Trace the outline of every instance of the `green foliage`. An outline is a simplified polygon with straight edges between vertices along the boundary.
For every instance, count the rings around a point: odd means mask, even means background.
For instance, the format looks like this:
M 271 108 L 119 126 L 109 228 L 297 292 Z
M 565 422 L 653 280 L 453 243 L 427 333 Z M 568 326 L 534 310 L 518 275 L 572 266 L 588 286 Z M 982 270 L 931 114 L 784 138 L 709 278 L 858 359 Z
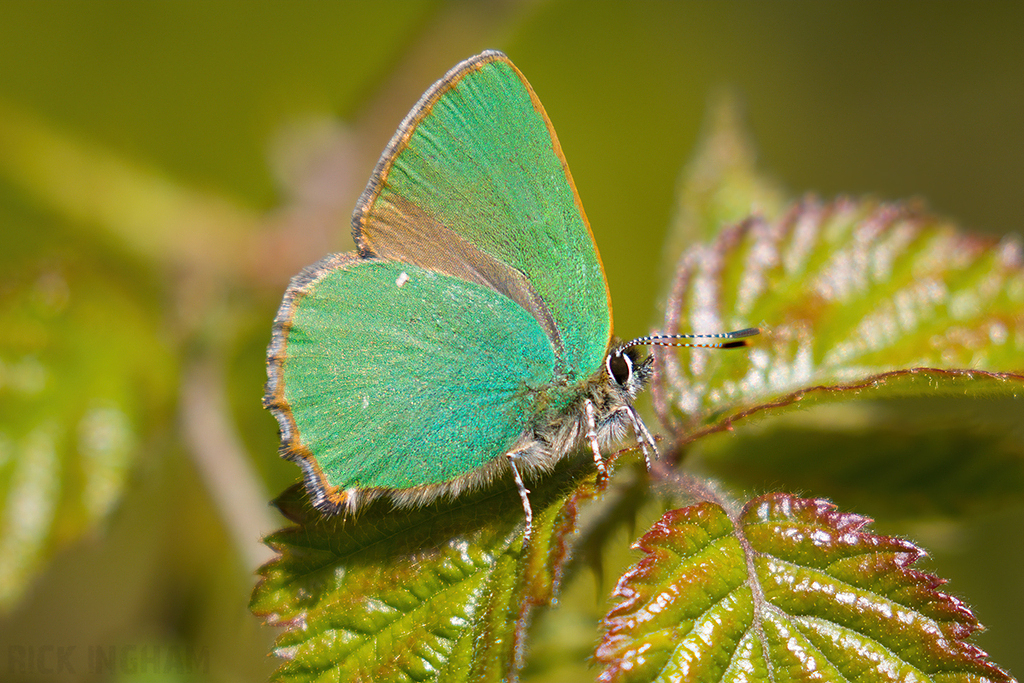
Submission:
M 985 654 L 962 640 L 981 627 L 968 608 L 955 598 L 937 589 L 944 581 L 910 566 L 925 553 L 909 541 L 864 532 L 867 519 L 839 511 L 823 501 L 774 494 L 750 500 L 736 516 L 708 501 L 665 514 L 636 545 L 646 556 L 622 576 L 614 592 L 618 601 L 603 621 L 605 634 L 595 657 L 606 666 L 598 679 L 603 682 L 750 680 L 925 680 L 930 681 L 1011 680 L 1007 674 L 985 660 Z
M 388 501 L 373 502 L 355 518 L 325 517 L 310 506 L 301 488 L 293 487 L 274 503 L 295 525 L 265 539 L 281 556 L 259 570 L 262 577 L 254 592 L 251 609 L 284 629 L 274 652 L 287 661 L 276 674 L 279 680 L 399 681 L 414 680 L 460 681 L 505 680 L 519 669 L 532 609 L 549 604 L 558 590 L 581 501 L 593 497 L 593 467 L 565 464 L 551 476 L 531 484 L 535 519 L 531 546 L 522 548 L 522 506 L 515 488 L 480 491 L 418 509 L 394 510 Z
M 11 608 L 28 584 L 57 550 L 84 534 L 94 532 L 118 504 L 155 416 L 172 396 L 174 363 L 159 335 L 158 322 L 143 291 L 125 286 L 125 280 L 76 254 L 46 255 L 0 247 L 0 290 L 5 294 L 0 301 L 0 421 L 0 610 Z M 106 325 L 111 317 L 119 322 L 115 327 Z M 107 372 L 113 366 L 120 366 L 123 372 Z
M 851 449 L 867 455 L 821 460 L 829 437 L 806 428 L 718 455 L 719 467 L 739 469 L 756 453 L 763 477 L 786 469 L 819 472 L 857 490 L 881 483 L 914 501 L 940 495 L 966 505 L 972 498 L 951 495 L 948 470 L 978 468 L 979 497 L 1019 496 L 1022 480 L 1019 438 L 981 438 L 947 423 L 941 439 L 910 433 L 876 444 L 894 415 L 922 413 L 921 402 L 985 400 L 1013 413 L 1024 381 L 1024 276 L 1019 243 L 970 237 L 916 209 L 845 200 L 827 206 L 812 199 L 797 204 L 774 223 L 755 217 L 682 254 L 662 331 L 735 328 L 761 320 L 775 320 L 746 352 L 657 350 L 655 405 L 670 435 L 666 463 L 684 454 L 688 445 L 761 415 L 782 416 L 809 405 L 887 399 L 871 423 L 870 442 Z M 825 681 L 886 677 L 934 681 L 1011 680 L 965 639 L 981 627 L 969 608 L 938 588 L 944 581 L 911 566 L 924 553 L 906 540 L 864 532 L 867 518 L 837 511 L 827 502 L 779 494 L 751 500 L 738 514 L 728 514 L 729 501 L 696 479 L 681 479 L 660 463 L 654 470 L 660 491 L 704 501 L 666 514 L 637 544 L 648 555 L 620 578 L 597 655 L 603 681 L 768 680 L 821 676 Z M 519 509 L 509 491 L 499 503 L 481 493 L 423 511 L 397 513 L 379 508 L 356 520 L 325 519 L 315 514 L 289 515 L 297 525 L 268 539 L 281 557 L 266 567 L 253 599 L 254 611 L 286 626 L 276 650 L 289 661 L 279 671 L 280 680 L 310 680 L 328 673 L 342 680 L 505 680 L 516 677 L 526 613 L 554 596 L 530 594 L 535 575 L 507 563 L 523 553 L 546 565 L 546 585 L 562 571 L 567 533 L 575 530 L 578 483 L 591 486 L 585 457 L 569 473 L 531 485 L 544 502 L 543 520 L 570 502 L 573 512 L 554 538 L 548 521 L 527 550 L 517 550 Z M 455 555 L 466 559 L 452 578 L 445 571 Z M 505 614 L 506 630 L 494 631 L 493 614 Z M 972 461 L 955 462 L 969 449 Z
M 1013 506 L 1024 497 L 1024 445 L 1019 406 L 1011 399 L 915 398 L 898 400 L 864 401 L 821 408 L 810 413 L 794 411 L 776 420 L 768 420 L 724 438 L 705 438 L 688 463 L 727 481 L 741 490 L 755 489 L 767 480 L 782 490 L 812 491 L 842 505 L 890 519 L 924 519 L 984 513 Z M 820 457 L 825 448 L 830 457 Z
M 1019 239 L 993 240 L 964 234 L 913 207 L 847 200 L 824 204 L 812 199 L 799 203 L 774 223 L 756 217 L 725 231 L 709 246 L 692 248 L 680 259 L 663 328 L 711 329 L 743 320 L 766 321 L 765 343 L 752 351 L 747 362 L 700 353 L 690 354 L 685 364 L 676 353 L 657 351 L 664 370 L 655 386 L 659 416 L 691 439 L 708 431 L 699 427 L 704 418 L 727 409 L 746 416 L 765 410 L 776 413 L 799 401 L 803 408 L 858 397 L 959 396 L 1015 399 L 1021 392 L 1024 351 L 1024 255 Z M 726 363 L 734 367 L 733 382 L 722 391 L 705 390 L 707 368 Z M 744 387 L 746 401 L 735 400 Z

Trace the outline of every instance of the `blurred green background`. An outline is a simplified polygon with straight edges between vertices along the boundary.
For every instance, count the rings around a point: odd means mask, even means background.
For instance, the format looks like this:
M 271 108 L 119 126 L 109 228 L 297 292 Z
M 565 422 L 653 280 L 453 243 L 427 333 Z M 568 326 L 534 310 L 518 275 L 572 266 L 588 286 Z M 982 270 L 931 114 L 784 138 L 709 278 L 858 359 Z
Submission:
M 528 77 L 553 119 L 605 261 L 619 335 L 642 335 L 653 321 L 662 241 L 676 211 L 674 191 L 700 134 L 709 101 L 725 89 L 739 96 L 763 167 L 794 194 L 873 194 L 883 198 L 919 197 L 965 227 L 995 234 L 1021 230 L 1024 213 L 1024 4 L 1017 2 L 346 2 L 2 2 L 0 8 L 0 409 L 0 558 L 0 680 L 263 680 L 273 671 L 272 633 L 246 609 L 256 564 L 269 558 L 257 538 L 281 523 L 265 502 L 297 478 L 297 469 L 276 457 L 276 424 L 261 408 L 264 345 L 288 278 L 329 251 L 350 249 L 348 215 L 386 141 L 421 93 L 456 62 L 489 47 L 504 50 Z M 1021 567 L 1024 517 L 1017 508 L 955 526 L 925 521 L 915 526 L 935 550 L 932 566 L 992 629 L 976 641 L 1010 671 L 1024 671 Z M 572 615 L 571 598 L 596 614 L 593 579 L 564 600 L 565 620 L 537 624 L 558 637 L 540 655 L 573 658 L 572 676 L 596 635 L 593 624 Z M 146 647 L 165 659 L 190 648 L 203 666 L 90 666 L 97 647 L 112 647 L 122 665 Z M 71 648 L 71 672 L 59 670 L 48 647 Z M 986 567 L 970 561 L 981 547 L 1005 546 Z

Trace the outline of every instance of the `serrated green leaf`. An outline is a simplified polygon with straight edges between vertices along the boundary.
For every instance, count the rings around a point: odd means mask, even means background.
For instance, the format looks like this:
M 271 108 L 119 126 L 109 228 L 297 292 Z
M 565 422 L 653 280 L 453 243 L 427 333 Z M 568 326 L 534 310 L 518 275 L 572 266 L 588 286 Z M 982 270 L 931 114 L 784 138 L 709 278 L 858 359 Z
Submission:
M 855 396 L 877 398 L 924 395 L 1013 398 L 1024 394 L 1024 264 L 1020 241 L 1008 238 L 1000 242 L 963 233 L 913 207 L 842 200 L 828 205 L 807 199 L 774 224 L 756 218 L 723 233 L 711 244 L 692 248 L 681 261 L 663 328 L 665 332 L 721 330 L 760 324 L 765 328 L 748 353 L 688 352 L 686 356 L 658 347 L 659 371 L 653 386 L 658 414 L 685 443 L 709 432 L 729 428 L 735 419 L 765 410 L 778 410 L 800 401 L 802 406 L 845 400 Z
M 157 321 L 121 276 L 89 266 L 77 258 L 52 255 L 21 264 L 8 263 L 0 284 L 0 468 L 0 609 L 9 608 L 50 556 L 63 545 L 94 529 L 119 502 L 128 479 L 130 468 L 152 423 L 168 408 L 172 395 L 173 360 L 158 334 Z
M 311 508 L 299 488 L 290 489 L 275 504 L 296 524 L 265 539 L 281 556 L 264 566 L 250 605 L 253 611 L 285 629 L 277 640 L 275 653 L 286 660 L 275 676 L 280 681 L 336 680 L 353 681 L 438 681 L 515 680 L 520 667 L 525 630 L 533 608 L 548 604 L 557 591 L 577 517 L 577 504 L 594 494 L 593 465 L 584 459 L 561 464 L 553 475 L 529 484 L 535 519 L 529 548 L 521 548 L 523 510 L 515 488 L 500 485 L 414 510 L 395 510 L 385 499 L 372 503 L 355 518 L 327 517 Z
M 599 680 L 605 683 L 635 683 L 659 681 L 909 680 L 926 681 L 1010 681 L 1011 676 L 986 660 L 986 654 L 964 640 L 981 627 L 968 608 L 955 598 L 939 590 L 944 581 L 910 566 L 925 553 L 905 540 L 866 533 L 867 518 L 838 512 L 829 502 L 774 494 L 751 500 L 734 519 L 716 504 L 705 502 L 668 513 L 635 545 L 646 555 L 620 579 L 613 595 L 619 602 L 605 617 L 603 638 L 595 656 L 604 667 Z

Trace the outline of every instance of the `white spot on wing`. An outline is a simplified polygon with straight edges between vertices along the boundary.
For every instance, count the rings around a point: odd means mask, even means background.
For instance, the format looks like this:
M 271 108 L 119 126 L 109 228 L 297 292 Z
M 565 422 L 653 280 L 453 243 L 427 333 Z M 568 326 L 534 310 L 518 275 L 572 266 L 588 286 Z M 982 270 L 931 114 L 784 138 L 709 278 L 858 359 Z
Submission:
M 410 276 L 406 272 L 402 271 L 398 277 L 395 282 L 396 286 L 400 288 L 406 283 L 410 280 Z

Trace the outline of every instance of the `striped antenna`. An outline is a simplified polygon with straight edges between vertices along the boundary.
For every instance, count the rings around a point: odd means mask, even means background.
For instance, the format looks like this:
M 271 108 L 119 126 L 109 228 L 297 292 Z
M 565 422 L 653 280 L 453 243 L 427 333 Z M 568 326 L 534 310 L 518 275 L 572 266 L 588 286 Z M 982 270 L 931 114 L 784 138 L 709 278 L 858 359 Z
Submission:
M 761 330 L 755 327 L 724 333 L 700 334 L 659 334 L 642 337 L 631 340 L 619 346 L 619 351 L 635 346 L 658 346 L 725 349 L 743 347 L 749 344 L 747 338 L 760 334 Z M 697 341 L 678 341 L 680 340 L 699 340 Z

